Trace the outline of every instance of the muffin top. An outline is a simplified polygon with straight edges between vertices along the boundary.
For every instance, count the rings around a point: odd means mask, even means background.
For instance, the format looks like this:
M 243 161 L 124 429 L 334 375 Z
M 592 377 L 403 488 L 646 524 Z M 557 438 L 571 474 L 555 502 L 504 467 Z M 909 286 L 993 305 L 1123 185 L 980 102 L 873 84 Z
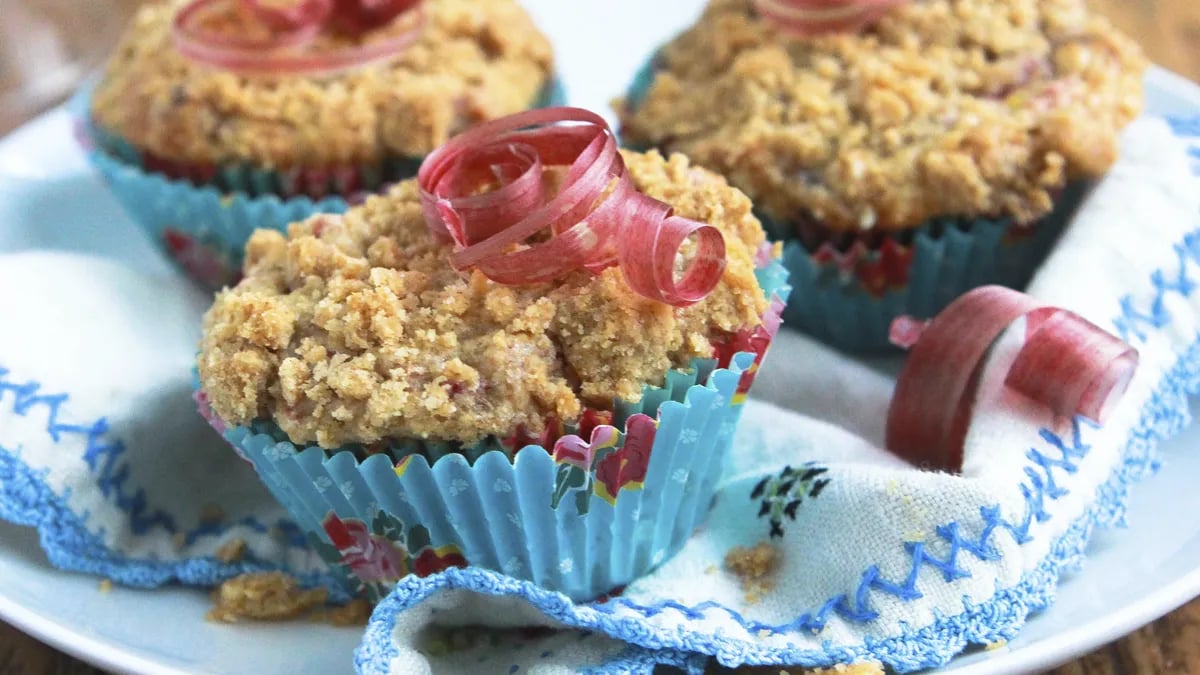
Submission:
M 455 273 L 448 261 L 452 248 L 434 242 L 424 221 L 416 181 L 407 181 L 341 216 L 317 216 L 291 226 L 287 235 L 262 229 L 248 242 L 244 281 L 219 295 L 206 317 L 199 366 L 202 387 L 218 415 L 228 423 L 245 424 L 256 419 L 272 419 L 295 442 L 334 448 L 347 444 L 411 438 L 470 443 L 522 429 L 541 432 L 549 419 L 576 422 L 587 408 L 612 411 L 614 400 L 639 400 L 644 384 L 661 385 L 668 369 L 688 366 L 692 358 L 708 358 L 737 331 L 758 326 L 767 303 L 755 277 L 755 256 L 765 238 L 747 197 L 713 173 L 691 166 L 685 157 L 623 153 L 632 183 L 643 193 L 673 206 L 677 215 L 714 225 L 725 237 L 727 265 L 715 290 L 699 303 L 683 308 L 651 301 L 631 291 L 615 266 L 595 275 L 580 270 L 550 283 L 505 287 L 476 274 Z
M 166 160 L 202 164 L 244 163 L 268 169 L 373 164 L 391 156 L 421 157 L 467 126 L 532 107 L 549 81 L 553 61 L 550 44 L 515 0 L 427 0 L 423 3 L 424 23 L 417 41 L 392 58 L 336 73 L 316 75 L 242 75 L 191 60 L 178 53 L 171 36 L 171 23 L 184 0 L 160 0 L 141 7 L 108 64 L 104 78 L 93 94 L 92 117 L 99 126 Z
M 723 173 L 767 214 L 782 221 L 815 220 L 837 230 L 910 228 L 936 217 L 1012 216 L 1020 222 L 1034 221 L 1051 210 L 1053 195 L 1069 180 L 1099 176 L 1116 160 L 1118 131 L 1141 111 L 1141 76 L 1146 63 L 1139 49 L 1104 19 L 1087 13 L 1084 0 L 920 0 L 887 12 L 877 23 L 861 32 L 787 38 L 755 15 L 751 0 L 712 0 L 699 22 L 660 51 L 654 81 L 639 105 L 618 101 L 623 137 L 631 143 L 687 153 L 698 164 Z

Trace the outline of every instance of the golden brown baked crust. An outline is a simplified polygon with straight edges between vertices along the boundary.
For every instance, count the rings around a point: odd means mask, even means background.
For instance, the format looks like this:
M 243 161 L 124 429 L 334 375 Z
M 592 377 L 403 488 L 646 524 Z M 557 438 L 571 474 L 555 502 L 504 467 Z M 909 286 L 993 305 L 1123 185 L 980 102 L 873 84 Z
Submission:
M 661 68 L 643 103 L 632 112 L 619 102 L 624 137 L 633 143 L 686 153 L 699 164 L 724 174 L 776 219 L 813 218 L 834 229 L 908 228 L 938 216 L 1011 215 L 1024 222 L 1036 219 L 1052 209 L 1051 195 L 1069 179 L 1100 176 L 1115 160 L 1118 133 L 1141 109 L 1141 76 L 1146 63 L 1138 47 L 1101 17 L 1088 14 L 1083 0 L 920 0 L 891 12 L 864 33 L 788 39 L 755 17 L 749 0 L 712 0 L 699 22 L 660 51 Z
M 661 384 L 667 370 L 713 354 L 713 340 L 759 323 L 766 304 L 754 274 L 754 256 L 765 237 L 746 197 L 715 174 L 693 167 L 680 155 L 665 159 L 657 153 L 624 155 L 634 183 L 642 192 L 673 205 L 679 215 L 714 224 L 725 235 L 728 264 L 718 288 L 701 303 L 679 309 L 632 294 L 616 267 L 594 277 L 582 271 L 548 284 L 510 287 L 454 272 L 447 263 L 449 248 L 432 242 L 423 219 L 415 181 L 400 182 L 387 196 L 372 198 L 343 217 L 318 216 L 290 227 L 287 237 L 276 231 L 258 231 L 248 243 L 244 282 L 220 294 L 206 318 L 199 368 L 202 384 L 216 413 L 228 423 L 245 424 L 256 418 L 272 418 L 294 442 L 332 447 L 400 438 L 474 442 L 490 435 L 506 435 L 521 426 L 538 433 L 548 418 L 574 422 L 586 406 L 610 410 L 614 399 L 638 400 L 643 384 Z
M 469 125 L 527 109 L 537 100 L 552 71 L 551 45 L 515 0 L 426 0 L 426 24 L 419 40 L 391 61 L 326 76 L 243 76 L 191 62 L 176 51 L 169 36 L 171 19 L 183 0 L 159 0 L 141 8 L 111 59 L 93 98 L 93 117 L 100 126 L 119 135 L 137 147 L 171 161 L 208 164 L 246 163 L 269 169 L 371 164 L 392 156 L 421 157 Z

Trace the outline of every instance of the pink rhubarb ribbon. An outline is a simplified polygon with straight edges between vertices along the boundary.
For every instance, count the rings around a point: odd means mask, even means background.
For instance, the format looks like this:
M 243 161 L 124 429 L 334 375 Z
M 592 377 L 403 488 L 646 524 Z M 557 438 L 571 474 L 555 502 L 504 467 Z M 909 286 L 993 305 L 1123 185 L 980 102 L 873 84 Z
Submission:
M 406 30 L 392 32 L 378 39 L 363 39 L 357 44 L 336 50 L 316 51 L 307 48 L 323 31 L 332 30 L 357 39 L 407 13 L 420 11 L 421 0 L 297 0 L 274 2 L 270 0 L 192 0 L 177 13 L 172 24 L 172 39 L 179 52 L 197 62 L 236 72 L 250 74 L 286 74 L 331 72 L 360 65 L 391 56 L 411 45 L 420 34 L 421 22 L 417 21 Z M 248 36 L 213 30 L 206 25 L 220 14 L 239 13 L 255 21 L 265 36 Z
M 1005 386 L 1044 405 L 1061 418 L 1079 415 L 1102 424 L 1126 390 L 1139 363 L 1137 350 L 1072 312 L 1044 305 L 1024 293 L 989 285 L 964 294 L 929 323 L 902 317 L 892 323 L 892 342 L 911 349 L 896 386 L 887 419 L 886 444 L 891 451 L 923 468 L 961 472 L 965 442 L 987 354 L 1000 335 L 1017 320 L 1025 318 L 1025 342 L 1005 378 Z
M 458 270 L 476 269 L 494 281 L 508 285 L 546 282 L 580 269 L 594 273 L 613 265 L 619 266 L 630 289 L 647 298 L 677 306 L 691 305 L 707 296 L 719 282 L 726 263 L 724 236 L 713 226 L 674 215 L 669 205 L 637 192 L 618 151 L 615 135 L 600 116 L 579 108 L 559 107 L 524 112 L 482 124 L 456 137 L 426 157 L 417 175 L 425 217 L 434 239 L 456 245 L 450 263 Z M 690 263 L 677 273 L 679 253 L 689 237 L 697 242 Z M 545 172 L 548 167 L 565 168 L 557 191 L 548 187 Z
M 855 31 L 876 20 L 894 6 L 902 4 L 907 0 L 755 0 L 755 7 L 759 15 L 786 33 L 804 36 L 832 32 Z

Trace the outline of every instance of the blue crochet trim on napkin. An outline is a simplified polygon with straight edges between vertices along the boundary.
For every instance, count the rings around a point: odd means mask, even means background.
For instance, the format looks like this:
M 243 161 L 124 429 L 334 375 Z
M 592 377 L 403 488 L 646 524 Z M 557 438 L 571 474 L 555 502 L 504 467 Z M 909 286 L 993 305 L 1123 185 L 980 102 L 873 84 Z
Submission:
M 520 597 L 566 627 L 597 630 L 647 650 L 638 656 L 652 662 L 661 651 L 707 653 L 728 664 L 797 664 L 823 666 L 868 660 L 881 661 L 902 672 L 940 666 L 971 644 L 986 644 L 1015 637 L 1028 615 L 1051 606 L 1059 576 L 1080 568 L 1094 528 L 1123 524 L 1130 485 L 1157 470 L 1157 444 L 1184 429 L 1190 421 L 1188 395 L 1200 392 L 1200 335 L 1177 361 L 1148 401 L 1125 449 L 1123 461 L 1099 489 L 1091 506 L 1053 543 L 1048 556 L 1013 588 L 1000 588 L 988 602 L 976 604 L 964 598 L 964 612 L 894 638 L 866 641 L 859 646 L 816 650 L 777 648 L 689 629 L 663 630 L 640 620 L 665 611 L 676 611 L 693 620 L 703 619 L 708 611 L 722 611 L 752 632 L 760 628 L 771 630 L 821 626 L 831 610 L 850 620 L 865 621 L 873 617 L 866 597 L 871 589 L 912 601 L 920 597 L 913 584 L 922 564 L 934 567 L 951 579 L 957 572 L 953 560 L 960 549 L 992 560 L 1000 555 L 986 543 L 997 530 L 1007 530 L 1018 542 L 1026 540 L 1031 519 L 1047 519 L 1046 502 L 1062 498 L 1067 492 L 1054 483 L 1054 471 L 1074 472 L 1074 460 L 1086 455 L 1088 447 L 1080 440 L 1078 421 L 1070 443 L 1048 432 L 1041 432 L 1052 453 L 1031 449 L 1023 487 L 1028 515 L 1020 525 L 1002 520 L 996 507 L 983 507 L 981 514 L 988 525 L 978 543 L 959 540 L 955 522 L 937 528 L 937 535 L 959 544 L 946 561 L 934 560 L 910 542 L 915 566 L 906 584 L 884 582 L 868 568 L 852 605 L 844 595 L 831 600 L 815 612 L 804 615 L 785 627 L 762 626 L 745 620 L 735 611 L 712 602 L 690 607 L 670 601 L 644 606 L 620 597 L 603 604 L 574 605 L 565 597 L 495 573 L 476 569 L 452 570 L 432 578 L 406 578 L 378 608 L 356 655 L 356 664 L 363 673 L 385 673 L 398 652 L 391 641 L 396 619 L 401 613 L 442 588 L 460 588 L 487 595 Z M 1157 295 L 1148 307 L 1137 308 L 1128 296 L 1121 303 L 1121 316 L 1113 320 L 1119 329 L 1132 316 L 1155 317 L 1142 325 L 1159 331 L 1172 320 L 1163 304 L 1168 293 L 1190 294 L 1195 284 L 1167 281 L 1168 270 L 1157 270 L 1150 276 Z M 1181 262 L 1174 279 L 1184 280 L 1188 261 L 1200 264 L 1199 230 L 1195 230 L 1174 246 Z M 610 664 L 593 672 L 630 672 Z M 616 606 L 642 617 L 614 615 Z M 1130 334 L 1132 340 L 1145 341 L 1145 330 Z
M 0 519 L 37 529 L 42 547 L 53 565 L 62 569 L 98 575 L 129 587 L 150 588 L 173 582 L 209 587 L 242 573 L 273 570 L 280 567 L 250 558 L 228 564 L 210 556 L 170 560 L 132 559 L 104 544 L 104 528 L 88 525 L 89 513 L 78 514 L 69 507 L 70 491 L 57 495 L 47 482 L 48 469 L 35 470 L 21 459 L 22 447 L 0 447 Z M 14 382 L 9 379 L 10 371 L 0 366 L 0 404 L 21 417 L 35 411 L 47 414 L 46 437 L 55 444 L 70 436 L 86 438 L 84 460 L 93 473 L 100 494 L 127 515 L 132 535 L 172 537 L 181 534 L 186 545 L 204 536 L 219 536 L 234 526 L 244 526 L 265 534 L 270 526 L 250 517 L 219 523 L 205 523 L 187 531 L 179 529 L 170 514 L 149 504 L 144 490 L 129 484 L 130 468 L 122 459 L 127 447 L 119 439 L 111 438 L 105 418 L 85 423 L 67 422 L 60 413 L 71 397 L 65 393 L 44 394 L 38 382 Z M 302 585 L 328 587 L 335 600 L 347 599 L 338 582 L 326 574 L 297 574 Z M 289 520 L 271 525 L 293 535 L 287 538 L 291 546 L 306 547 L 303 537 Z

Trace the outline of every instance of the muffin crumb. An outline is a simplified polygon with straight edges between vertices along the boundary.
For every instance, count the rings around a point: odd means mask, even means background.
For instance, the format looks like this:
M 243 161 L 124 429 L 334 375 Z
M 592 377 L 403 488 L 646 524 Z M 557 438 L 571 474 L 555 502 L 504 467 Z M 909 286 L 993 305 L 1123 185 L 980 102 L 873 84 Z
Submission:
M 327 591 L 321 588 L 308 590 L 301 588 L 293 577 L 279 572 L 245 574 L 225 581 L 213 593 L 214 605 L 205 618 L 210 621 L 225 623 L 236 623 L 243 620 L 266 621 L 275 621 L 292 619 L 326 603 Z
M 314 614 L 314 619 L 334 626 L 343 627 L 362 626 L 366 625 L 374 608 L 372 604 L 366 600 L 359 598 L 341 606 L 328 608 L 324 611 Z
M 113 589 L 114 585 L 111 579 L 104 578 L 100 580 L 99 585 L 99 592 L 102 594 L 106 594 L 110 593 Z
M 246 541 L 241 538 L 236 538 L 226 542 L 219 547 L 215 554 L 215 558 L 219 561 L 227 564 L 237 562 L 242 560 L 245 554 L 247 547 Z
M 744 592 L 744 599 L 747 604 L 757 604 L 765 593 L 773 589 L 775 581 L 774 577 L 781 560 L 781 551 L 767 542 L 761 542 L 752 547 L 734 547 L 728 551 L 724 559 L 724 568 L 739 578 Z

